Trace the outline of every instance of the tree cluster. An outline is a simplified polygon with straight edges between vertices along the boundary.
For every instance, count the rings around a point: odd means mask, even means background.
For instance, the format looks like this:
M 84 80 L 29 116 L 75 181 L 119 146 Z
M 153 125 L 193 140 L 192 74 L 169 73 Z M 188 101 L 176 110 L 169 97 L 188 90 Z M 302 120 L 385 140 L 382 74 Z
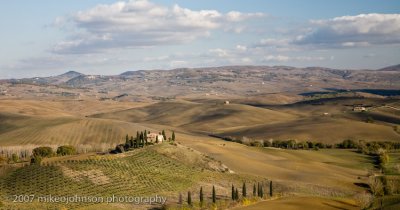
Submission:
M 76 154 L 76 149 L 74 146 L 68 145 L 62 145 L 57 148 L 56 152 L 54 152 L 52 148 L 46 146 L 34 148 L 32 151 L 31 162 L 31 164 L 40 164 L 43 158 L 47 158 L 52 157 L 57 155 L 59 156 L 72 155 Z
M 149 145 L 153 145 L 154 143 L 147 137 L 150 133 L 150 131 L 145 130 L 140 132 L 138 131 L 137 130 L 136 137 L 132 136 L 126 135 L 124 144 L 120 144 L 116 145 L 115 149 L 114 149 L 109 152 L 115 154 L 119 153 L 122 153 L 131 150 L 139 148 L 142 148 Z M 171 136 L 169 140 L 175 141 L 175 132 L 173 131 Z M 166 134 L 164 130 L 163 129 L 161 133 L 158 133 L 163 136 L 164 140 L 166 140 Z M 159 143 L 158 137 L 157 135 L 155 142 L 155 143 Z

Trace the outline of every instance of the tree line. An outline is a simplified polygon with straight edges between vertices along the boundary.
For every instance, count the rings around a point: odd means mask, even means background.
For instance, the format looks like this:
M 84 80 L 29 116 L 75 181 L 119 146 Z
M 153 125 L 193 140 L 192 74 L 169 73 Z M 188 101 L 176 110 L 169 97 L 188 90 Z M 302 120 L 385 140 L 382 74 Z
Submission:
M 247 189 L 246 182 L 243 182 L 243 184 L 241 187 L 240 195 L 239 192 L 239 188 L 235 187 L 232 183 L 231 192 L 231 199 L 233 202 L 237 202 L 241 200 L 244 201 L 249 198 L 258 198 L 263 199 L 267 197 L 268 196 L 272 198 L 274 194 L 273 189 L 273 182 L 269 180 L 269 192 L 267 193 L 265 192 L 264 187 L 264 183 L 254 183 L 252 189 L 252 195 L 247 194 Z M 204 207 L 206 201 L 204 198 L 204 194 L 203 187 L 200 187 L 200 189 L 198 195 L 199 196 L 198 201 L 200 207 Z M 215 205 L 218 199 L 217 197 L 217 193 L 215 187 L 213 185 L 211 195 L 211 199 L 212 205 Z M 195 205 L 192 197 L 192 192 L 188 190 L 186 201 L 187 205 L 191 206 Z M 178 202 L 181 206 L 183 203 L 183 197 L 181 193 L 179 195 L 179 200 Z
M 383 141 L 381 142 L 374 141 L 368 142 L 361 140 L 357 142 L 353 140 L 349 139 L 343 140 L 342 142 L 334 144 L 329 144 L 321 142 L 309 141 L 285 140 L 258 140 L 252 139 L 245 137 L 238 138 L 227 136 L 229 137 L 214 135 L 209 136 L 220 138 L 224 140 L 244 144 L 248 146 L 261 147 L 272 147 L 286 149 L 323 149 L 327 148 L 332 149 L 358 149 L 363 148 L 363 153 L 371 153 L 367 150 L 373 150 L 371 151 L 378 150 L 375 148 L 383 148 L 387 150 L 400 150 L 400 142 Z

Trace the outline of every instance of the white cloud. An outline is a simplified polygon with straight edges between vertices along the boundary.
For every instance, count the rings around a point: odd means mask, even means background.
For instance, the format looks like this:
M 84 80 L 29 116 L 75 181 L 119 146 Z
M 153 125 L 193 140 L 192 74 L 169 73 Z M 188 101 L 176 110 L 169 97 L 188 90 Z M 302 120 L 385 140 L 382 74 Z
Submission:
M 322 61 L 327 59 L 325 57 L 321 57 L 303 56 L 296 56 L 292 57 L 283 55 L 268 55 L 261 59 L 262 62 L 281 62 L 298 61 L 302 62 L 305 61 Z
M 222 29 L 228 25 L 233 30 L 239 33 L 245 28 L 235 24 L 253 18 L 263 17 L 263 13 L 243 13 L 235 11 L 229 12 L 225 14 L 215 10 L 201 10 L 197 11 L 181 7 L 177 5 L 170 7 L 159 5 L 146 0 L 134 0 L 126 2 L 118 2 L 108 5 L 100 5 L 85 11 L 80 11 L 68 19 L 71 23 L 77 27 L 79 33 L 75 34 L 68 39 L 59 43 L 54 47 L 53 51 L 60 54 L 89 53 L 118 48 L 131 48 L 164 45 L 179 44 L 189 42 L 202 37 L 210 36 L 210 31 L 218 29 Z
M 247 19 L 257 17 L 261 17 L 266 16 L 262 13 L 243 13 L 236 11 L 230 11 L 232 12 L 228 12 L 226 15 L 227 20 L 233 22 L 238 22 L 243 21 Z
M 290 57 L 281 55 L 275 55 L 277 56 L 271 55 L 267 56 L 265 56 L 264 59 L 261 60 L 268 62 L 270 61 L 281 62 L 286 62 L 290 60 Z
M 333 47 L 353 47 L 388 44 L 400 44 L 400 14 L 378 14 L 374 13 L 372 14 L 362 14 L 355 16 L 344 16 L 326 20 L 317 20 L 311 21 L 312 28 L 309 33 L 298 36 L 293 42 L 296 44 L 306 44 Z
M 230 57 L 231 57 L 230 51 L 229 53 L 228 50 L 219 48 L 215 48 L 217 49 L 211 49 L 210 48 L 209 53 L 212 55 L 223 58 Z
M 247 51 L 247 46 L 241 45 L 237 45 L 236 48 L 237 50 L 242 51 Z
M 143 60 L 146 62 L 160 61 L 164 61 L 170 59 L 170 56 L 162 55 L 164 56 L 150 57 L 145 57 Z
M 290 42 L 290 39 L 279 39 L 268 38 L 264 39 L 261 39 L 258 45 L 259 46 L 288 46 Z

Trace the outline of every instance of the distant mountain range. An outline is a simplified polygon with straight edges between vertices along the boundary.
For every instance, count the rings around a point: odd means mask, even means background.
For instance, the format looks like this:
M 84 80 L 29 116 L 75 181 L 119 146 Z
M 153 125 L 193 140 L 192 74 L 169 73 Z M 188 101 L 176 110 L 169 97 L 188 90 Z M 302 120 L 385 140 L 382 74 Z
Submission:
M 52 85 L 71 89 L 76 88 L 83 88 L 98 93 L 109 93 L 111 98 L 121 95 L 153 97 L 202 96 L 213 95 L 218 96 L 233 97 L 237 96 L 244 97 L 274 93 L 289 92 L 304 92 L 325 90 L 326 88 L 347 89 L 400 89 L 400 65 L 396 65 L 376 70 L 345 70 L 317 67 L 299 68 L 287 66 L 229 66 L 205 68 L 184 68 L 169 70 L 150 70 L 128 71 L 118 75 L 109 76 L 97 75 L 87 75 L 74 71 L 70 71 L 57 76 L 19 79 L 2 80 L 3 83 L 41 85 L 41 86 Z

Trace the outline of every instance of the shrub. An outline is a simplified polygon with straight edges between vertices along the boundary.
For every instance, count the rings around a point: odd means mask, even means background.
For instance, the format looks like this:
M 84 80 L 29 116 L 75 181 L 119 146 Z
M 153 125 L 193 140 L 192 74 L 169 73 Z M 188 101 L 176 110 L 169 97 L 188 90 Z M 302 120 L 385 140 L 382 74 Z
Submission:
M 379 164 L 382 169 L 389 161 L 389 155 L 385 153 L 380 155 L 379 156 Z
M 35 164 L 40 165 L 42 161 L 42 157 L 40 156 L 33 156 L 31 159 L 31 164 Z
M 65 156 L 66 155 L 72 155 L 76 154 L 76 151 L 75 147 L 68 145 L 64 145 L 57 148 L 57 155 Z
M 15 164 L 16 163 L 20 160 L 19 159 L 18 155 L 14 153 L 13 155 L 12 153 L 12 160 Z
M 32 154 L 33 152 L 33 156 L 48 157 L 52 157 L 54 154 L 53 149 L 50 147 L 38 147 L 34 149 L 33 148 Z
M 269 141 L 265 140 L 263 143 L 263 146 L 266 147 L 271 147 L 272 145 L 273 144 Z
M 115 149 L 115 150 L 117 153 L 121 153 L 125 152 L 124 147 L 124 145 L 122 144 L 118 145 L 117 145 Z
M 373 176 L 369 178 L 369 184 L 371 191 L 374 194 L 372 195 L 379 196 L 383 196 L 384 194 L 384 188 L 382 182 L 379 177 L 373 177 Z
M 383 180 L 385 195 L 391 195 L 398 194 L 400 191 L 400 179 L 398 179 L 390 177 L 385 176 L 384 178 L 383 176 Z
M 257 141 L 251 141 L 250 144 L 250 146 L 259 147 L 263 147 L 263 144 L 261 142 Z
M 0 164 L 6 163 L 7 162 L 7 158 L 3 156 L 0 155 Z
M 371 206 L 373 200 L 373 196 L 371 194 L 364 192 L 362 193 L 356 194 L 354 197 L 354 199 L 361 209 L 366 209 Z
M 339 148 L 346 149 L 353 149 L 358 148 L 358 147 L 357 143 L 350 139 L 346 139 L 348 140 L 345 140 L 341 143 L 337 144 L 338 149 Z

